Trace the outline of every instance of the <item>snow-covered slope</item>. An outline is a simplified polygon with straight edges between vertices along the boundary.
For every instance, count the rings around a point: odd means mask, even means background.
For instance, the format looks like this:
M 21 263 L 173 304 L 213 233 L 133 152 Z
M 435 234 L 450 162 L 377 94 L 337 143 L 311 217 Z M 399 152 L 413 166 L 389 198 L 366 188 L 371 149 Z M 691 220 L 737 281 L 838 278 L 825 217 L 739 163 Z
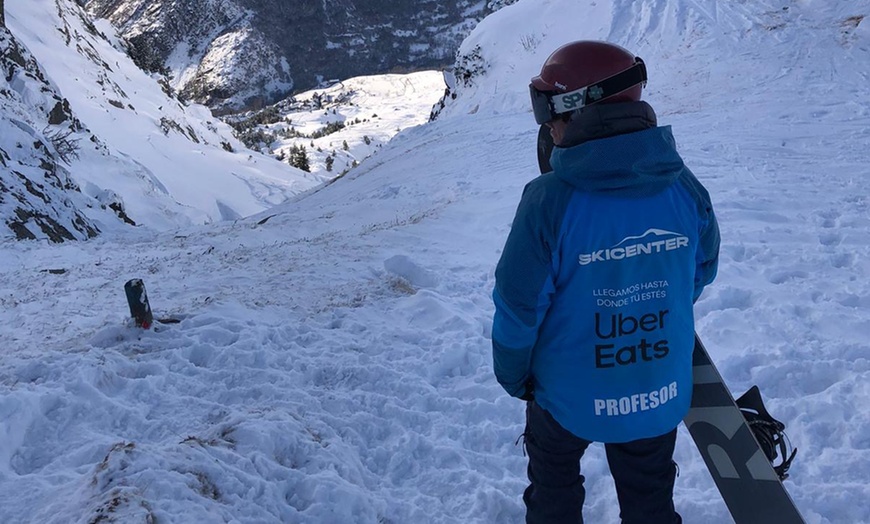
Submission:
M 259 111 L 224 117 L 240 131 L 239 136 L 251 147 L 298 167 L 302 163 L 307 164 L 307 170 L 326 182 L 344 174 L 375 153 L 403 129 L 421 124 L 428 120 L 430 110 L 442 94 L 445 87 L 442 73 L 435 71 L 426 71 L 404 75 L 379 75 L 351 78 L 324 89 L 317 89 L 302 93 Z
M 490 346 L 492 273 L 523 187 L 536 174 L 534 122 L 525 101 L 528 81 L 549 51 L 574 38 L 609 38 L 637 51 L 651 66 L 647 98 L 674 132 L 687 162 L 711 191 L 723 234 L 720 276 L 696 305 L 697 328 L 734 392 L 759 384 L 774 415 L 785 421 L 798 454 L 787 485 L 810 524 L 870 522 L 870 388 L 870 199 L 866 179 L 866 145 L 870 139 L 870 91 L 862 64 L 870 63 L 869 2 L 719 2 L 712 0 L 522 0 L 485 20 L 465 45 L 469 54 L 476 45 L 488 73 L 467 83 L 434 123 L 401 132 L 371 160 L 323 189 L 247 220 L 156 234 L 140 231 L 51 248 L 34 241 L 3 247 L 0 282 L 0 522 L 120 522 L 461 523 L 523 522 L 524 456 L 515 443 L 523 428 L 522 403 L 507 397 L 492 377 Z M 676 456 L 680 469 L 675 501 L 686 522 L 729 522 L 726 509 L 685 430 L 681 427 Z M 592 446 L 584 460 L 588 522 L 616 522 L 619 510 L 601 446 Z M 126 317 L 122 283 L 135 275 L 144 278 L 157 316 L 181 321 L 139 333 Z
M 97 201 L 86 198 L 71 179 L 65 165 L 76 154 L 77 142 L 88 134 L 70 110 L 68 102 L 58 95 L 54 86 L 50 84 L 36 61 L 8 30 L 0 24 L 0 68 L 3 72 L 0 88 L 0 131 L 0 219 L 3 223 L 0 233 L 0 239 L 49 239 L 56 242 L 90 238 L 98 233 L 98 226 L 82 212 L 88 206 L 100 207 Z M 104 219 L 113 220 L 110 216 L 104 214 Z
M 41 0 L 7 5 L 6 25 L 33 55 L 80 120 L 94 134 L 94 139 L 80 141 L 79 158 L 71 163 L 69 169 L 72 177 L 87 195 L 98 196 L 109 190 L 120 196 L 130 217 L 137 223 L 163 229 L 249 215 L 261 211 L 319 183 L 317 179 L 268 157 L 249 151 L 233 137 L 230 128 L 214 118 L 204 106 L 185 106 L 169 95 L 157 81 L 138 69 L 119 46 L 107 21 L 95 26 L 75 2 Z

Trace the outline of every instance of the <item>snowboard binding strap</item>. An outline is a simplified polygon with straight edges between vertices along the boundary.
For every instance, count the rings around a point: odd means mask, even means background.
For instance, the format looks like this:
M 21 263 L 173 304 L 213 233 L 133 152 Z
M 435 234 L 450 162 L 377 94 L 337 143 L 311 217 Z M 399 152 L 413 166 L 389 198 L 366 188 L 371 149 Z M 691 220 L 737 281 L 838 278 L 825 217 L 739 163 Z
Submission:
M 736 402 L 760 446 L 771 463 L 780 480 L 788 479 L 788 471 L 797 453 L 797 449 L 793 448 L 787 436 L 784 432 L 785 425 L 771 416 L 765 407 L 758 386 L 754 386 L 741 396 Z M 779 456 L 782 461 L 778 466 L 774 462 Z

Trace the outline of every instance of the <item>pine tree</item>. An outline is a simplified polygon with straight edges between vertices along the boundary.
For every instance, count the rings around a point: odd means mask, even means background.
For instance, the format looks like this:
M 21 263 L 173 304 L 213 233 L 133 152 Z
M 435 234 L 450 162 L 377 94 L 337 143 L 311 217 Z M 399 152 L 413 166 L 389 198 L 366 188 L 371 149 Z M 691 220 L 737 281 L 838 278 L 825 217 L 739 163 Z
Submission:
M 327 156 L 325 160 L 326 171 L 328 172 L 332 172 L 334 161 L 335 160 L 333 156 Z
M 291 147 L 289 161 L 290 165 L 307 172 L 310 172 L 310 165 L 309 160 L 305 146 L 295 145 Z

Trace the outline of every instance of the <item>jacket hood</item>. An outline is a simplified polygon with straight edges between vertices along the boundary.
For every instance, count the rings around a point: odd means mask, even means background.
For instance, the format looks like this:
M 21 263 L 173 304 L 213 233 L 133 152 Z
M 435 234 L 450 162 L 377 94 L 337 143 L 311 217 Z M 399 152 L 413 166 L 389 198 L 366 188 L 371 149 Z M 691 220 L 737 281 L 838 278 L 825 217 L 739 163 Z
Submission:
M 626 196 L 656 193 L 674 182 L 686 167 L 678 153 L 670 126 L 655 127 L 655 114 L 645 101 L 626 104 L 604 105 L 594 111 L 585 111 L 570 122 L 565 138 L 568 143 L 581 142 L 570 147 L 555 147 L 551 157 L 551 164 L 556 177 L 582 191 L 616 192 Z

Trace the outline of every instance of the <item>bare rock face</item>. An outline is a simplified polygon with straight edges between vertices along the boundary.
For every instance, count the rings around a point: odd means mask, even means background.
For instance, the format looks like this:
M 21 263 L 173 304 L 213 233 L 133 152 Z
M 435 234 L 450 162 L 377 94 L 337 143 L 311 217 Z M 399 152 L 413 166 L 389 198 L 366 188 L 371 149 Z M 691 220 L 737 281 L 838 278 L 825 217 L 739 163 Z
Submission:
M 110 19 L 130 44 L 129 52 L 141 68 L 170 76 L 172 85 L 183 97 L 208 105 L 218 113 L 243 109 L 255 109 L 283 98 L 292 91 L 312 88 L 327 80 L 390 72 L 406 72 L 450 65 L 462 40 L 485 15 L 512 2 L 508 0 L 491 0 L 487 3 L 471 0 L 397 2 L 390 0 L 324 0 L 317 2 L 305 0 L 81 0 L 92 15 Z
M 78 147 L 76 133 L 83 128 L 71 111 L 68 102 L 60 97 L 46 79 L 36 61 L 4 27 L 0 27 L 0 127 L 4 131 L 0 135 L 0 221 L 5 227 L 0 230 L 0 238 L 31 239 L 46 239 L 53 242 L 85 239 L 98 235 L 98 229 L 77 207 L 86 201 L 62 164 L 75 155 Z

